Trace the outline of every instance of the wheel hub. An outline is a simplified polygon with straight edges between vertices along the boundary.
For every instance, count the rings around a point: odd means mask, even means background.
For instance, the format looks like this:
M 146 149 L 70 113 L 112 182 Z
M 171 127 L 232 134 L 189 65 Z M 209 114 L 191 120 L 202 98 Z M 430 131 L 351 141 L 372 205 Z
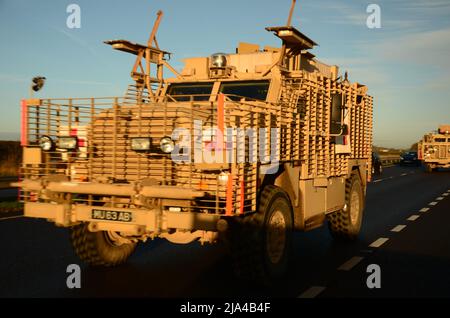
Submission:
M 285 249 L 286 239 L 286 221 L 282 212 L 278 210 L 271 214 L 271 216 L 268 222 L 267 236 L 266 242 L 267 252 L 270 261 L 274 264 L 278 263 L 281 259 L 283 255 Z

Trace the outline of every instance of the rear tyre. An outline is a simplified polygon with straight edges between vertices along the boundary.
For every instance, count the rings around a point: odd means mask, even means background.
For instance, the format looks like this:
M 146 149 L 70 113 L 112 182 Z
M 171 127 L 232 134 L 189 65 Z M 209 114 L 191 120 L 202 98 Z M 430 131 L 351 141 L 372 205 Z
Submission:
M 345 207 L 341 210 L 327 215 L 329 228 L 330 232 L 334 238 L 338 239 L 355 240 L 359 234 L 362 222 L 364 205 L 364 194 L 359 175 L 355 172 L 353 172 L 350 178 L 346 180 L 345 197 Z
M 116 233 L 110 233 L 105 231 L 93 232 L 89 231 L 87 222 L 72 227 L 71 232 L 71 240 L 75 252 L 81 260 L 92 266 L 103 266 L 107 267 L 116 266 L 125 263 L 129 256 L 134 252 L 137 243 L 121 243 Z
M 270 285 L 283 278 L 288 272 L 292 249 L 293 218 L 291 205 L 287 194 L 279 188 L 274 186 L 266 186 L 261 195 L 258 212 L 236 220 L 232 227 L 232 231 L 230 239 L 233 265 L 236 275 L 240 278 L 260 282 L 266 285 Z

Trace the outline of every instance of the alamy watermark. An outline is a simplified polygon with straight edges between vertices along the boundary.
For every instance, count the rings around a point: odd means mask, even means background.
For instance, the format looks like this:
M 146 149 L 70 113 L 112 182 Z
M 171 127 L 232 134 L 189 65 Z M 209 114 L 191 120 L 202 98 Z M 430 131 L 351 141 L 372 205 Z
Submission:
M 380 29 L 381 27 L 381 7 L 377 4 L 371 4 L 367 7 L 366 11 L 369 15 L 366 20 L 366 24 L 369 29 Z
M 66 273 L 68 273 L 69 274 L 66 280 L 66 284 L 67 288 L 72 289 L 80 289 L 81 287 L 81 269 L 79 265 L 75 264 L 71 264 L 67 266 Z
M 69 14 L 66 20 L 66 24 L 69 29 L 77 29 L 81 28 L 81 9 L 79 5 L 77 4 L 69 4 L 66 9 L 66 12 L 69 13 Z
M 370 274 L 367 278 L 366 283 L 367 287 L 370 289 L 380 289 L 381 287 L 381 268 L 378 264 L 372 264 L 367 267 L 367 268 L 366 272 Z
M 226 128 L 222 131 L 216 127 L 212 127 L 204 129 L 202 120 L 194 120 L 193 132 L 185 128 L 176 128 L 172 133 L 171 138 L 175 144 L 171 157 L 173 161 L 180 164 L 185 163 L 208 164 L 261 163 L 265 174 L 274 174 L 278 171 L 280 158 L 279 140 L 280 136 L 280 128 Z

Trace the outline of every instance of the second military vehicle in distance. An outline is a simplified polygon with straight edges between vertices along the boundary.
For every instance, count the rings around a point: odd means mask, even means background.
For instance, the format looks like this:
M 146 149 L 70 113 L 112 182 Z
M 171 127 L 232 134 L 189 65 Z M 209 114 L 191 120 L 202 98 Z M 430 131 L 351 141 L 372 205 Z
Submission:
M 241 43 L 235 53 L 185 59 L 185 68 L 179 73 L 167 62 L 168 53 L 159 48 L 155 36 L 161 12 L 147 44 L 143 45 L 124 40 L 107 41 L 113 48 L 134 55 L 136 59 L 131 74 L 134 81 L 124 97 L 105 98 L 31 99 L 22 102 L 22 139 L 23 153 L 21 191 L 25 217 L 46 219 L 60 226 L 70 228 L 73 247 L 80 258 L 91 265 L 111 266 L 123 263 L 133 252 L 138 242 L 159 237 L 178 244 L 186 244 L 198 239 L 202 243 L 213 243 L 222 238 L 229 243 L 236 273 L 242 277 L 271 283 L 286 273 L 293 249 L 292 234 L 294 230 L 308 231 L 327 223 L 332 235 L 338 238 L 355 239 L 360 231 L 365 203 L 366 186 L 371 177 L 372 113 L 373 102 L 365 85 L 350 82 L 346 76 L 339 76 L 338 68 L 319 61 L 311 52 L 316 43 L 291 25 L 293 5 L 286 26 L 266 28 L 283 42 L 280 48 Z M 163 78 L 163 69 L 169 69 L 176 76 L 169 79 Z
M 440 125 L 437 131 L 426 134 L 423 138 L 418 144 L 418 148 L 419 158 L 422 162 L 427 172 L 431 172 L 440 168 L 450 168 L 450 125 Z

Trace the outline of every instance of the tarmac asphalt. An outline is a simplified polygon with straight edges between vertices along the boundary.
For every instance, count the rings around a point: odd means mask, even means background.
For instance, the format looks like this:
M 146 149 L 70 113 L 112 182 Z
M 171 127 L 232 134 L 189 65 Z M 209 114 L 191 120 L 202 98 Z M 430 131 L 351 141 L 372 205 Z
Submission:
M 163 297 L 228 297 L 261 296 L 301 298 L 376 297 L 450 297 L 450 170 L 425 174 L 422 168 L 395 166 L 387 169 L 368 186 L 365 214 L 361 234 L 357 241 L 346 244 L 334 241 L 325 226 L 306 233 L 295 233 L 293 269 L 288 280 L 270 288 L 263 288 L 237 280 L 233 275 L 230 260 L 221 245 L 203 246 L 198 243 L 177 246 L 162 240 L 157 240 L 140 245 L 127 264 L 116 268 L 89 268 L 79 261 L 71 247 L 68 230 L 56 227 L 44 220 L 27 219 L 16 215 L 0 215 L 0 297 L 108 297 L 112 296 Z M 68 289 L 65 282 L 69 275 L 66 271 L 69 264 L 79 264 L 81 268 L 81 289 Z M 369 265 L 378 265 L 380 288 L 369 289 L 367 285 Z M 15 195 L 15 190 L 0 190 L 0 198 Z

